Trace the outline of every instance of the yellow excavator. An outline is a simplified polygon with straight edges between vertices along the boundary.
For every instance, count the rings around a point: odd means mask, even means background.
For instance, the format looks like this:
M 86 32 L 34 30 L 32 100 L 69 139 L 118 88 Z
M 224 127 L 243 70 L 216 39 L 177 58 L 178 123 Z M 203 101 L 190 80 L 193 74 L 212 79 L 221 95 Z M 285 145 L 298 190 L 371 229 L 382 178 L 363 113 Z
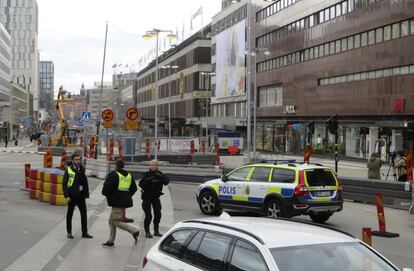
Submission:
M 51 142 L 53 146 L 66 146 L 65 141 L 67 134 L 68 127 L 67 126 L 67 122 L 64 115 L 63 108 L 63 104 L 74 102 L 74 100 L 69 93 L 63 89 L 63 86 L 60 86 L 57 98 L 56 107 L 59 117 L 59 126 L 60 126 L 57 130 L 56 135 L 52 140 L 52 142 Z

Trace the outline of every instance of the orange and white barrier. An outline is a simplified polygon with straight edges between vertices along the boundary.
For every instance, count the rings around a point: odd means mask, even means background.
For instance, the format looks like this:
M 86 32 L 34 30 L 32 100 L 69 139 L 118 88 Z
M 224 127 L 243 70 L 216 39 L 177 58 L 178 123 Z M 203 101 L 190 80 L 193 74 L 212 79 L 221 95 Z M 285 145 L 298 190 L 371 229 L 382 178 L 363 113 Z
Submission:
M 395 237 L 399 237 L 398 233 L 387 232 L 386 229 L 385 219 L 384 206 L 383 197 L 381 192 L 377 192 L 376 195 L 376 203 L 378 219 L 379 229 L 378 231 L 372 231 L 372 235 L 378 236 L 391 238 Z
M 362 228 L 362 241 L 367 244 L 367 245 L 372 246 L 372 232 L 371 228 L 364 228 L 366 227 Z
M 53 155 L 51 150 L 49 148 L 44 155 L 43 163 L 43 167 L 45 168 L 49 168 L 53 167 Z

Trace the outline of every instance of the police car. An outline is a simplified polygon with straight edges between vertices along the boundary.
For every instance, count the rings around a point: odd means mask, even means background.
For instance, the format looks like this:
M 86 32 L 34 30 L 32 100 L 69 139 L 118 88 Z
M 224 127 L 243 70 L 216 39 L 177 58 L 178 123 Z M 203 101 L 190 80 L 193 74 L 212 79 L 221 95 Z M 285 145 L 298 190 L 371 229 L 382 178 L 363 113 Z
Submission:
M 342 187 L 339 183 L 336 175 L 330 168 L 317 164 L 310 164 L 298 163 L 293 160 L 275 160 L 242 166 L 225 175 L 218 179 L 208 181 L 198 187 L 196 197 L 201 211 L 205 214 L 212 215 L 219 214 L 222 209 L 235 209 L 245 211 L 259 212 L 269 217 L 291 217 L 301 215 L 309 215 L 314 222 L 325 223 L 333 213 L 343 210 Z

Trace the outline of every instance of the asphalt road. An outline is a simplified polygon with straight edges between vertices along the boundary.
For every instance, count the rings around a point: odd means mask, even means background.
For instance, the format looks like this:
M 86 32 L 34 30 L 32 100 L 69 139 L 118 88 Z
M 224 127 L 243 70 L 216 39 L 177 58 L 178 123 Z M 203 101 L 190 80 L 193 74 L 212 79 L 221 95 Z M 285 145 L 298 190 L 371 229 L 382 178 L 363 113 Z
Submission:
M 37 167 L 41 166 L 42 157 L 34 154 L 16 154 L 0 153 L 0 271 L 9 265 L 41 241 L 57 240 L 49 238 L 53 230 L 59 229 L 59 242 L 67 242 L 61 251 L 61 256 L 73 257 L 76 250 L 84 248 L 95 253 L 103 253 L 97 247 L 107 236 L 107 213 L 102 213 L 98 207 L 102 199 L 96 198 L 96 207 L 90 205 L 90 213 L 95 212 L 98 216 L 92 214 L 92 221 L 98 221 L 91 225 L 92 234 L 97 237 L 91 242 L 82 240 L 72 243 L 64 238 L 64 230 L 59 228 L 64 220 L 66 207 L 51 206 L 45 203 L 28 199 L 27 193 L 19 189 L 23 183 L 24 169 L 24 163 L 28 162 Z M 389 239 L 377 237 L 373 237 L 373 247 L 400 267 L 414 267 L 414 216 L 408 215 L 407 211 L 384 208 L 388 231 L 400 233 L 400 238 Z M 175 222 L 204 216 L 199 210 L 195 200 L 195 191 L 198 184 L 186 183 L 170 183 L 169 188 L 170 193 L 164 197 L 164 213 L 161 225 L 163 232 Z M 349 232 L 357 237 L 361 237 L 361 227 L 377 228 L 376 206 L 346 202 L 344 210 L 340 213 L 333 215 L 327 225 Z M 130 236 L 124 234 L 120 234 L 119 246 L 107 257 L 119 257 L 125 252 L 130 253 L 129 260 L 136 265 L 152 244 L 149 240 L 143 240 L 142 247 L 130 247 Z M 66 260 L 61 264 L 52 258 L 47 266 L 60 266 L 60 270 L 71 270 Z M 135 210 L 128 210 L 128 216 L 133 217 L 137 220 L 138 224 L 142 223 L 142 215 Z M 98 185 L 101 181 L 90 179 L 91 190 Z M 139 195 L 135 200 L 135 208 L 140 208 Z M 228 212 L 232 215 L 253 215 L 239 212 Z M 96 258 L 96 262 L 102 262 L 102 258 Z M 301 219 L 310 221 L 306 216 Z M 38 269 L 40 270 L 56 270 L 52 269 Z M 101 194 L 98 187 L 97 194 Z

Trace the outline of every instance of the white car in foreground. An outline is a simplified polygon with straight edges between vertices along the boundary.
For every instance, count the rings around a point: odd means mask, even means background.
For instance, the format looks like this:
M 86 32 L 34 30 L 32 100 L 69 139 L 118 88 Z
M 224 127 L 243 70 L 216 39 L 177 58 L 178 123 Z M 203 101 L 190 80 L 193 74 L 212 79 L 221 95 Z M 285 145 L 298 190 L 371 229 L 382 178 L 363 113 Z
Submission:
M 361 271 L 365 270 L 380 271 L 394 271 L 399 269 L 377 252 L 357 239 L 346 233 L 337 230 L 300 221 L 251 217 L 230 217 L 226 212 L 219 217 L 184 221 L 177 224 L 152 247 L 143 261 L 143 270 L 158 271 L 172 270 L 177 271 L 203 270 L 216 271 L 277 271 Z M 402 270 L 412 270 L 407 268 Z

